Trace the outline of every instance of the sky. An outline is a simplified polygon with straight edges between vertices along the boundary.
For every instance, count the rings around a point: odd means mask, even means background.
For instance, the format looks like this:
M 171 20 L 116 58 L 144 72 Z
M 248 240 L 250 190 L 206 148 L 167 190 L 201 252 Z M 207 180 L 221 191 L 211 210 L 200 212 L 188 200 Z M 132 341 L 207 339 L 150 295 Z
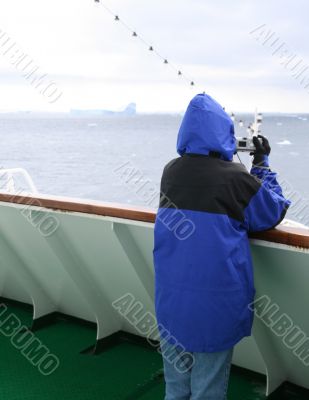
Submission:
M 125 23 L 178 69 L 182 71 L 189 80 L 179 77 L 176 71 L 155 54 L 120 23 L 101 5 L 91 0 L 0 0 L 0 59 L 0 111 L 26 110 L 65 111 L 72 109 L 101 109 L 122 110 L 129 102 L 136 102 L 138 112 L 179 112 L 184 110 L 192 97 L 196 94 L 204 91 L 213 97 L 229 110 L 237 112 L 252 112 L 256 107 L 263 112 L 309 112 L 309 89 L 304 87 L 309 81 L 309 63 L 308 24 L 309 2 L 305 0 L 232 0 L 121 0 L 101 1 Z M 44 93 L 33 85 L 13 63 L 13 49 L 19 54 L 23 54 L 32 60 L 38 74 L 46 74 L 45 80 L 51 83 Z M 282 56 L 294 55 L 294 60 L 301 60 L 300 67 L 306 71 L 297 80 L 292 71 L 282 65 L 283 58 L 279 58 L 280 51 L 286 51 Z M 263 45 L 267 32 L 272 32 L 277 45 L 282 47 L 275 56 L 269 41 Z M 10 43 L 15 44 L 10 52 L 6 46 Z M 195 86 L 190 86 L 190 80 L 195 81 Z M 3 37 L 10 39 L 5 45 Z M 301 84 L 301 77 L 306 81 Z

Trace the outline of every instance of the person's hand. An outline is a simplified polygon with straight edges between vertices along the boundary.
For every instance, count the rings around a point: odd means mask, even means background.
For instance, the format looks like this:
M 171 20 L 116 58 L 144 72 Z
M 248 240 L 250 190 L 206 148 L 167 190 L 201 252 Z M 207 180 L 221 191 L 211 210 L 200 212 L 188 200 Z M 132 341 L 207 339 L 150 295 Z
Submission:
M 256 150 L 250 153 L 254 158 L 253 159 L 253 164 L 263 166 L 269 163 L 265 162 L 271 151 L 271 148 L 268 139 L 261 135 L 259 135 L 253 137 L 253 142 Z M 262 144 L 259 139 L 259 137 L 262 141 Z

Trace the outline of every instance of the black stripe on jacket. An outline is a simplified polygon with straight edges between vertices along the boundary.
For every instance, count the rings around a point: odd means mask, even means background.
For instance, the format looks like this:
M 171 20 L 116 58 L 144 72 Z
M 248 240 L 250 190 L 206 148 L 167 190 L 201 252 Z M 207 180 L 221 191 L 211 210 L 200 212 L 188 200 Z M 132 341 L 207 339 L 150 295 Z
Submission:
M 195 154 L 184 154 L 183 156 L 172 160 L 165 166 L 161 181 L 161 185 L 160 208 L 176 208 L 185 210 L 202 211 L 212 213 L 223 214 L 241 222 L 244 220 L 244 211 L 251 199 L 257 192 L 261 186 L 261 181 L 251 175 L 242 164 L 222 160 L 218 158 Z

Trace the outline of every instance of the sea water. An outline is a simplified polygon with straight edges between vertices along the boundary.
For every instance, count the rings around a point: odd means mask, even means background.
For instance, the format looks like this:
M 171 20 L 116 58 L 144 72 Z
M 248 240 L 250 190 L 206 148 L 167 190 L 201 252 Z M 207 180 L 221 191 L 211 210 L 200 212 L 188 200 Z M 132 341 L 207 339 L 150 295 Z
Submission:
M 178 156 L 176 152 L 176 139 L 182 115 L 138 115 L 130 117 L 118 116 L 109 117 L 87 116 L 78 117 L 67 114 L 54 114 L 38 115 L 17 113 L 0 115 L 0 167 L 5 168 L 22 167 L 29 172 L 39 192 L 49 194 L 105 201 L 157 207 L 155 192 L 153 201 L 149 202 L 149 197 L 137 191 L 138 185 L 125 178 L 125 167 L 134 169 L 141 182 L 155 189 L 159 200 L 159 184 L 164 165 L 170 160 Z M 284 114 L 272 115 L 264 115 L 262 133 L 269 138 L 272 149 L 270 158 L 271 168 L 279 174 L 279 179 L 294 202 L 287 217 L 294 220 L 308 224 L 309 216 L 309 116 L 302 114 Z M 246 136 L 246 128 L 253 119 L 253 115 L 236 115 L 245 122 L 242 128 L 235 122 L 237 136 Z M 240 158 L 249 169 L 251 160 L 249 155 L 241 153 Z

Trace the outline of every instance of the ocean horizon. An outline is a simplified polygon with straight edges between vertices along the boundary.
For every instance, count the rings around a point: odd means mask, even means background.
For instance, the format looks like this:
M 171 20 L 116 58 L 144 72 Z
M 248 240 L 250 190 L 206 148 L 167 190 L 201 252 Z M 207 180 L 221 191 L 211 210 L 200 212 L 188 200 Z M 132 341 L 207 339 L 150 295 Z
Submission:
M 163 168 L 166 163 L 177 156 L 176 149 L 176 139 L 182 116 L 181 113 L 165 114 L 156 114 L 140 113 L 130 116 L 119 114 L 108 116 L 86 115 L 78 116 L 67 113 L 31 113 L 18 112 L 14 113 L 0 114 L 0 136 L 1 140 L 0 153 L 2 168 L 23 168 L 27 170 L 40 193 L 146 206 L 157 207 L 154 200 L 150 205 L 136 190 L 134 185 L 126 184 L 117 172 L 122 165 L 126 165 L 139 171 L 140 179 L 151 183 L 159 195 L 159 184 Z M 272 149 L 270 158 L 271 168 L 278 173 L 279 179 L 293 203 L 287 217 L 298 222 L 307 223 L 309 211 L 309 183 L 305 174 L 309 159 L 309 114 L 301 113 L 263 113 L 262 133 L 269 138 Z M 236 118 L 245 122 L 242 128 L 235 122 L 236 136 L 247 136 L 246 128 L 253 119 L 253 114 L 236 113 Z M 250 169 L 251 158 L 248 154 L 240 153 L 241 161 Z

